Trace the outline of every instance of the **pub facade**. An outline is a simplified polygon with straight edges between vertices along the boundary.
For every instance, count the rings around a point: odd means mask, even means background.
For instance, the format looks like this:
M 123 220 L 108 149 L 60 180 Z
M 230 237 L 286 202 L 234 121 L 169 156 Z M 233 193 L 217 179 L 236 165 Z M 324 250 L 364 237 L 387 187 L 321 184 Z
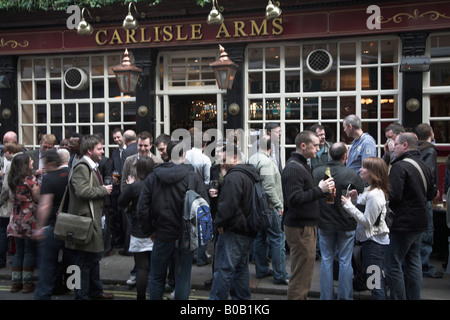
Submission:
M 267 122 L 280 122 L 282 133 L 281 141 L 283 157 L 291 147 L 296 134 L 319 122 L 326 127 L 328 141 L 351 141 L 342 130 L 342 120 L 346 115 L 355 114 L 363 120 L 363 130 L 375 137 L 380 157 L 385 143 L 384 128 L 392 122 L 399 122 L 409 129 L 424 121 L 434 128 L 439 157 L 442 190 L 444 164 L 450 145 L 450 1 L 312 1 L 280 0 L 281 16 L 265 19 L 266 1 L 220 0 L 224 21 L 219 25 L 207 24 L 207 18 L 212 5 L 198 6 L 194 0 L 165 0 L 153 7 L 144 2 L 136 2 L 131 11 L 140 25 L 134 30 L 122 29 L 122 21 L 131 6 L 113 5 L 100 8 L 88 8 L 81 17 L 82 8 L 75 6 L 66 11 L 38 11 L 18 16 L 6 11 L 0 11 L 0 105 L 1 136 L 10 129 L 18 133 L 20 143 L 29 149 L 38 147 L 40 133 L 54 133 L 60 141 L 76 132 L 83 134 L 101 133 L 105 139 L 105 155 L 109 155 L 114 145 L 111 132 L 116 128 L 150 131 L 155 137 L 162 133 L 172 134 L 175 129 L 192 127 L 198 120 L 203 130 L 216 129 L 225 134 L 226 129 L 242 129 L 245 134 L 243 149 L 247 152 L 252 139 Z M 123 61 L 125 48 L 130 53 L 131 61 L 142 70 L 135 92 L 127 95 L 121 92 L 112 69 Z M 219 45 L 223 46 L 230 59 L 238 65 L 232 88 L 227 90 L 219 89 L 210 64 L 219 59 Z M 78 35 L 76 27 L 82 17 L 94 27 L 91 35 Z

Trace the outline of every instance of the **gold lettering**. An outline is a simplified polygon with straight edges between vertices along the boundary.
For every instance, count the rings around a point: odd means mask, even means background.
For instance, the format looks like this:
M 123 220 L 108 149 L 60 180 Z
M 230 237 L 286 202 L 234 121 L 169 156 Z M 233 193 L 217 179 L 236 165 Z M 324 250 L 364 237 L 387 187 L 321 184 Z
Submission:
M 141 30 L 141 41 L 139 42 L 144 43 L 150 43 L 151 41 L 151 37 L 150 35 L 148 39 L 145 39 L 145 34 L 146 28 L 140 28 Z
M 115 29 L 113 35 L 109 44 L 114 44 L 115 41 L 117 41 L 117 44 L 123 44 L 123 42 L 120 37 L 119 33 L 117 29 Z
M 126 30 L 127 34 L 127 38 L 126 42 L 127 44 L 130 43 L 137 43 L 136 39 L 135 38 L 135 30 Z
M 106 39 L 103 41 L 100 40 L 100 35 L 103 34 L 104 34 L 106 38 L 107 36 L 107 31 L 105 30 L 100 30 L 96 33 L 95 37 L 96 43 L 99 45 L 105 45 L 107 43 L 107 39 Z
M 246 37 L 247 35 L 244 31 L 245 23 L 242 21 L 236 21 L 234 22 L 235 28 L 235 33 L 233 37 L 239 37 L 241 36 Z
M 282 18 L 275 18 L 272 23 L 273 27 L 272 30 L 272 34 L 275 35 L 279 35 L 283 33 Z
M 191 27 L 192 32 L 191 39 L 192 40 L 198 40 L 202 39 L 201 28 L 201 24 L 192 24 Z
M 216 36 L 216 38 L 221 38 L 221 35 L 222 33 L 225 34 L 225 38 L 227 38 L 231 37 L 224 23 L 222 23 Z
M 155 32 L 155 38 L 154 42 L 160 42 L 160 40 L 159 27 L 157 26 L 154 28 Z
M 183 37 L 181 35 L 181 30 L 183 26 L 184 25 L 176 25 L 177 32 L 177 36 L 176 38 L 177 42 L 179 39 L 180 41 L 187 40 L 188 36 L 187 35 Z
M 172 30 L 172 26 L 165 26 L 163 29 L 164 37 L 163 35 L 163 40 L 168 42 L 172 40 L 173 38 Z
M 259 29 L 255 21 L 256 20 L 250 20 L 251 24 L 251 34 L 249 35 L 253 36 L 258 35 L 256 36 L 264 35 L 268 35 L 267 30 L 267 21 L 265 18 L 263 21 L 262 19 L 262 24 Z M 262 32 L 260 31 L 265 30 Z M 256 34 L 255 32 L 256 30 Z

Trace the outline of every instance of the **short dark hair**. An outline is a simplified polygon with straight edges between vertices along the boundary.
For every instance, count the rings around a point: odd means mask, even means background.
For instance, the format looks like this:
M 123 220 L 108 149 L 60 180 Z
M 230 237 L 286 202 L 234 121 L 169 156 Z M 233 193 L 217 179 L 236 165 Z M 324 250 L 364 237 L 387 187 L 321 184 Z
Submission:
M 401 124 L 397 123 L 391 123 L 386 127 L 384 131 L 386 132 L 390 130 L 392 130 L 393 133 L 397 135 L 403 132 L 405 132 L 405 128 Z
M 346 144 L 343 142 L 336 142 L 338 143 L 334 143 L 330 148 L 330 155 L 333 160 L 341 160 L 344 155 L 348 152 Z
M 155 146 L 157 146 L 161 143 L 163 143 L 167 146 L 171 139 L 171 137 L 167 134 L 163 133 L 156 138 L 155 142 Z
M 45 151 L 44 151 L 41 157 L 45 159 L 44 162 L 47 163 L 55 163 L 55 165 L 59 167 L 61 164 L 61 159 L 56 149 L 49 149 Z
M 143 131 L 138 134 L 137 138 L 143 140 L 150 139 L 150 144 L 153 144 L 153 136 L 147 131 Z
M 429 124 L 425 123 L 422 123 L 416 126 L 415 131 L 419 140 L 426 140 L 430 137 L 431 133 L 433 130 L 431 126 Z
M 102 138 L 98 135 L 97 134 L 93 134 L 83 138 L 80 147 L 80 152 L 82 155 L 86 155 L 88 150 L 93 150 L 96 145 L 103 142 Z
M 324 126 L 320 124 L 315 124 L 310 127 L 310 131 L 314 132 L 315 134 L 317 129 L 324 130 L 325 130 Z
M 280 127 L 280 123 L 274 122 L 270 122 L 265 125 L 265 128 L 268 133 L 272 131 L 274 129 L 278 127 Z
M 313 132 L 308 130 L 306 130 L 301 132 L 296 136 L 295 140 L 295 144 L 297 148 L 300 148 L 301 144 L 304 143 L 306 144 L 312 142 L 312 137 L 317 137 L 316 133 Z

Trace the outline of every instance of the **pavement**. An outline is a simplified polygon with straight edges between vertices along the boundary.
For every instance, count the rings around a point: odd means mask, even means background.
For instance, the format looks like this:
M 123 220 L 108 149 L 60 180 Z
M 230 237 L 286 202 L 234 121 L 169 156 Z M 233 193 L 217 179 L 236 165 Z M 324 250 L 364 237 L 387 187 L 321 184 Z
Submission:
M 100 275 L 104 284 L 125 284 L 129 277 L 134 264 L 134 258 L 131 256 L 121 256 L 116 249 L 115 254 L 103 258 L 100 262 Z M 443 277 L 436 279 L 424 277 L 422 285 L 422 300 L 450 300 L 450 274 L 446 274 L 442 265 L 442 261 L 432 257 L 431 261 L 437 270 L 443 272 Z M 271 277 L 260 279 L 256 279 L 255 267 L 253 263 L 249 263 L 250 277 L 250 288 L 252 293 L 276 295 L 287 298 L 287 285 L 280 285 L 274 284 Z M 191 279 L 192 289 L 209 289 L 205 287 L 205 281 L 212 278 L 212 268 L 211 264 L 200 267 L 193 263 Z M 316 260 L 313 280 L 309 296 L 312 299 L 319 299 L 320 295 L 320 260 Z M 8 262 L 6 267 L 0 269 L 0 278 L 7 280 L 11 278 L 11 273 L 12 257 L 8 255 Z M 364 291 L 354 291 L 354 300 L 371 300 L 370 290 Z M 287 271 L 290 272 L 290 262 L 289 255 L 287 255 Z M 335 292 L 337 292 L 337 283 L 335 280 Z M 35 276 L 38 277 L 38 270 L 35 270 Z

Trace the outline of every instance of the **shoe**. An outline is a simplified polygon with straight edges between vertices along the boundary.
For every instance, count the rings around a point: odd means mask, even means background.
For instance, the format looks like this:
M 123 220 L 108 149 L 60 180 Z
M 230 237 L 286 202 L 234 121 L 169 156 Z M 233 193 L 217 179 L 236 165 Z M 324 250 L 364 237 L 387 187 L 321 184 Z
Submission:
M 114 299 L 114 294 L 109 294 L 104 292 L 98 296 L 92 299 L 95 300 L 110 300 Z
M 103 257 L 108 257 L 115 254 L 115 251 L 112 249 L 110 250 L 103 255 Z
M 287 279 L 283 279 L 285 280 L 275 281 L 274 280 L 274 284 L 279 285 L 287 285 L 289 284 L 289 280 Z
M 273 271 L 269 269 L 269 272 L 262 276 L 257 276 L 257 279 L 261 279 L 271 276 L 273 276 Z
M 173 292 L 174 290 L 174 286 L 170 285 L 171 284 L 166 283 L 165 288 L 165 292 Z
M 36 285 L 32 282 L 27 282 L 23 284 L 23 291 L 21 292 L 25 293 L 23 294 L 30 293 L 34 292 Z
M 136 283 L 136 276 L 130 276 L 130 278 L 126 281 L 127 285 L 132 286 L 134 286 Z
M 204 285 L 206 289 L 210 289 L 212 287 L 213 279 L 210 279 L 205 281 Z
M 436 278 L 434 279 L 441 278 L 443 277 L 443 273 L 439 271 L 435 271 L 435 272 L 431 274 L 427 274 L 424 276 L 431 278 Z
M 13 282 L 11 288 L 10 292 L 13 293 L 15 293 L 23 289 L 23 284 L 19 282 Z

